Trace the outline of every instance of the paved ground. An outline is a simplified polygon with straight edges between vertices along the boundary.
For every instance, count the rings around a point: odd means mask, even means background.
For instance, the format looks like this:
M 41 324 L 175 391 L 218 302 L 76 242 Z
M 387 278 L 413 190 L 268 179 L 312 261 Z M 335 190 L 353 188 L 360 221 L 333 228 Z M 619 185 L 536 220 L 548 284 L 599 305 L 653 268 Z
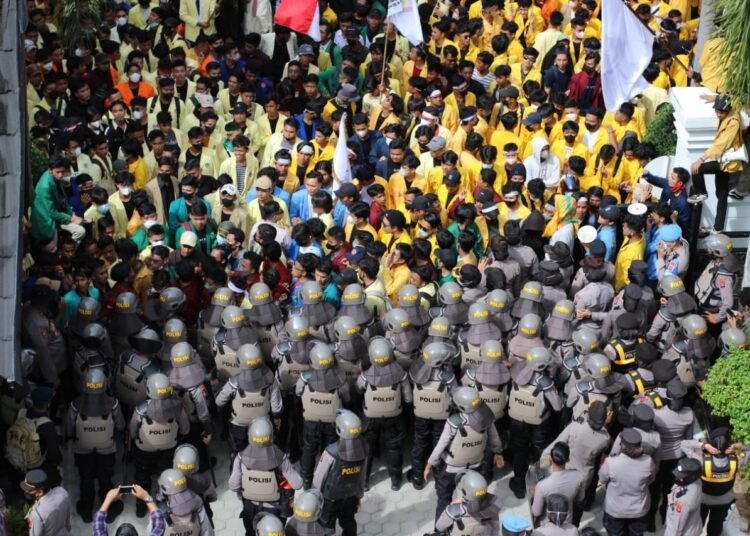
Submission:
M 399 492 L 391 491 L 385 468 L 378 465 L 372 475 L 372 485 L 362 502 L 362 507 L 357 516 L 360 534 L 370 536 L 419 536 L 433 531 L 434 516 L 436 500 L 433 480 L 421 491 L 414 490 L 410 484 L 405 484 Z M 241 504 L 237 496 L 226 488 L 229 475 L 228 450 L 222 443 L 212 446 L 212 454 L 218 457 L 220 461 L 216 471 L 216 476 L 219 487 L 219 501 L 212 504 L 216 533 L 223 535 L 241 535 L 244 531 L 239 515 Z M 509 470 L 496 471 L 497 480 L 491 486 L 493 492 L 503 497 L 505 505 L 504 512 L 511 512 L 530 518 L 528 502 L 516 499 L 508 489 Z M 146 520 L 135 518 L 135 498 L 126 497 L 124 511 L 112 525 L 111 535 L 120 524 L 130 522 L 145 536 Z M 77 472 L 72 465 L 73 454 L 66 454 L 65 483 L 75 501 L 78 494 Z M 581 527 L 590 526 L 601 531 L 601 504 L 604 493 L 600 490 L 594 511 L 584 515 Z M 76 514 L 74 518 L 73 534 L 84 535 L 90 530 Z M 127 476 L 117 470 L 114 483 L 132 483 L 132 468 Z

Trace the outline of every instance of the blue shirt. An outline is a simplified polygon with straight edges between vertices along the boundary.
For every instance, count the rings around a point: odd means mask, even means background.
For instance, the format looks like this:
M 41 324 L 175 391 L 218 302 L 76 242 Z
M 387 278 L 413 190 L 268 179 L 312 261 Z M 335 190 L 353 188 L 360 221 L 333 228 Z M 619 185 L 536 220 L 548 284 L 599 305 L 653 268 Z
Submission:
M 297 257 L 300 253 L 300 247 L 295 240 L 292 240 L 291 244 L 287 253 L 287 257 L 289 261 L 295 261 Z M 311 247 L 318 251 L 319 258 L 322 258 L 326 255 L 321 245 L 317 242 L 313 241 L 310 246 L 306 246 L 307 249 Z
M 653 281 L 657 280 L 656 264 L 658 256 L 657 253 L 658 247 L 663 240 L 660 232 L 662 228 L 654 226 L 645 236 L 646 240 L 646 259 L 648 266 L 648 278 Z
M 307 190 L 303 188 L 295 192 L 291 197 L 291 203 L 289 207 L 289 213 L 290 219 L 299 218 L 303 221 L 305 221 L 312 217 L 311 210 L 311 202 Z
M 616 251 L 616 230 L 612 225 L 607 227 L 600 227 L 597 232 L 597 239 L 601 240 L 605 244 L 606 248 L 605 261 L 610 262 L 614 262 Z
M 290 194 L 278 186 L 274 186 L 274 190 L 272 195 L 277 198 L 281 200 L 286 206 L 288 211 L 291 204 L 291 198 Z M 255 188 L 250 188 L 246 195 L 246 201 L 248 204 L 257 197 L 257 193 Z
M 683 235 L 686 235 L 689 227 L 692 207 L 687 201 L 688 197 L 685 188 L 677 194 L 673 193 L 666 178 L 656 177 L 649 173 L 643 176 L 649 184 L 662 188 L 662 193 L 660 202 L 669 206 L 672 210 L 677 212 L 677 222 L 683 230 Z
M 345 205 L 339 200 L 334 207 L 333 216 L 335 226 L 345 227 L 349 216 L 349 212 L 347 206 Z
M 65 306 L 64 319 L 64 325 L 66 325 L 78 315 L 77 310 L 82 298 L 76 291 L 77 290 L 73 289 L 68 291 L 63 298 Z M 99 290 L 91 286 L 88 291 L 89 296 L 97 300 L 100 300 L 100 294 Z
M 338 288 L 333 282 L 329 282 L 323 291 L 323 301 L 330 303 L 335 306 L 337 310 L 340 308 L 340 301 L 341 293 Z

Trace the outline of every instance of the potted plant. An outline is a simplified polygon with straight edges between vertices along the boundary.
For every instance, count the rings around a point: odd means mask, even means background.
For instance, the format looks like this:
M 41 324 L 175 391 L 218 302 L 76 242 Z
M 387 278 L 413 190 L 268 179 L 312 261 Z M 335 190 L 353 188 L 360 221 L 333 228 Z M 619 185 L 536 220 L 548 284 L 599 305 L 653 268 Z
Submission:
M 717 360 L 710 370 L 702 389 L 702 397 L 710 407 L 713 415 L 729 418 L 735 440 L 740 441 L 746 445 L 750 445 L 750 350 L 744 349 L 736 349 L 728 355 Z M 750 523 L 750 464 L 746 464 L 735 482 L 735 493 L 737 501 L 737 509 L 745 524 Z

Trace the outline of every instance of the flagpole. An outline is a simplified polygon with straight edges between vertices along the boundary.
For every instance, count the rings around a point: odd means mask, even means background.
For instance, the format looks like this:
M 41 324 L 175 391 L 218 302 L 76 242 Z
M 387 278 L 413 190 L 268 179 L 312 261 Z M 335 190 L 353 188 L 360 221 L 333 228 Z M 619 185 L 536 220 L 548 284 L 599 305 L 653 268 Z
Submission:
M 621 0 L 637 20 L 656 38 L 657 38 L 656 32 L 639 18 L 633 9 L 630 5 L 626 0 Z M 667 41 L 662 43 L 668 52 L 671 57 L 681 68 L 687 72 L 689 72 L 689 68 L 685 65 L 679 60 L 671 49 Z
M 384 81 L 386 68 L 387 56 L 388 34 L 387 29 L 388 19 L 386 19 L 386 26 L 384 29 L 384 43 L 383 62 L 381 76 L 381 84 L 385 90 L 385 85 Z

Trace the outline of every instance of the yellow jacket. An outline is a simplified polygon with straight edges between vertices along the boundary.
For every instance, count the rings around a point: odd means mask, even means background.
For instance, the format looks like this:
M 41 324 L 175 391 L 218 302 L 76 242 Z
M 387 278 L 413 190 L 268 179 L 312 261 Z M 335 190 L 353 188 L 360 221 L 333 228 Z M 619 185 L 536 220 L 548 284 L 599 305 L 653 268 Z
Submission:
M 741 132 L 741 126 L 738 114 L 734 112 L 721 121 L 718 126 L 716 135 L 713 142 L 709 148 L 705 151 L 705 155 L 709 158 L 717 160 L 728 150 L 732 148 L 739 148 L 743 142 Z M 741 161 L 736 160 L 725 163 L 721 165 L 722 170 L 730 173 L 742 170 L 743 166 Z
M 400 264 L 384 270 L 384 275 L 385 291 L 391 302 L 395 304 L 398 303 L 398 294 L 401 288 L 409 282 L 410 270 L 406 264 Z
M 564 139 L 559 139 L 550 145 L 550 152 L 559 158 L 562 168 L 566 165 L 570 157 L 575 156 L 581 157 L 588 162 L 590 155 L 587 147 L 576 140 L 572 148 L 569 147 Z M 582 192 L 586 190 L 582 188 Z
M 200 13 L 196 1 L 188 1 L 180 2 L 179 19 L 185 23 L 185 29 L 184 38 L 190 42 L 195 42 L 201 31 L 207 36 L 216 33 L 215 18 L 217 14 L 216 9 L 216 0 L 199 0 L 203 8 Z M 199 22 L 207 22 L 209 27 L 201 28 L 198 25 Z
M 241 191 L 238 192 L 238 204 L 245 204 L 246 194 L 254 185 L 259 167 L 259 162 L 253 155 L 248 153 L 246 156 L 246 165 L 244 181 Z M 224 161 L 220 169 L 220 174 L 226 174 L 231 177 L 234 185 L 239 189 L 239 183 L 237 173 L 237 160 L 235 156 L 232 156 Z
M 629 238 L 626 238 L 619 250 L 615 262 L 615 270 L 614 287 L 616 293 L 630 283 L 628 275 L 628 270 L 631 264 L 635 260 L 644 260 L 645 250 L 645 239 L 642 235 L 639 241 L 635 242 L 631 242 Z
M 128 165 L 128 171 L 135 176 L 134 189 L 141 189 L 148 183 L 151 178 L 146 164 L 142 158 L 138 157 L 134 162 Z
M 404 204 L 406 192 L 408 188 L 405 179 L 398 171 L 390 176 L 386 188 L 386 198 L 390 205 L 386 204 L 387 208 L 391 209 L 395 209 L 400 205 Z M 416 173 L 410 187 L 415 187 L 420 189 L 423 193 L 427 193 L 428 187 L 427 179 Z
M 250 232 L 256 224 L 262 222 L 262 216 L 258 199 L 256 198 L 246 205 L 248 225 Z M 288 210 L 285 202 L 279 198 L 273 196 L 273 200 L 277 202 L 283 211 L 283 215 L 281 220 L 276 224 L 282 227 L 288 227 L 290 224 L 290 220 L 288 214 Z

